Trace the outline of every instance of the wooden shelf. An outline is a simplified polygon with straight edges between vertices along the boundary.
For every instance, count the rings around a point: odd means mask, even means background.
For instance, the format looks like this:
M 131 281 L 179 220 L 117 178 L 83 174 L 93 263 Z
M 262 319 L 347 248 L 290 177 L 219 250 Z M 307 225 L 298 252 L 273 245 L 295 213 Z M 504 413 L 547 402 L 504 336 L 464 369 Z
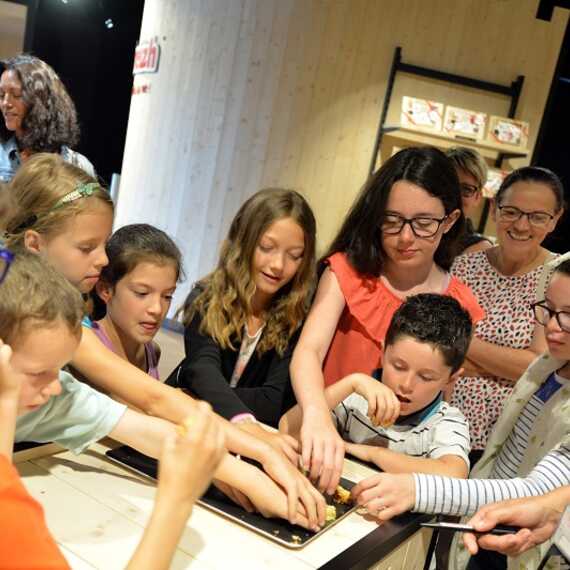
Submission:
M 484 156 L 490 156 L 485 151 L 489 151 L 493 153 L 492 158 L 501 153 L 505 159 L 512 158 L 522 158 L 528 156 L 530 150 L 510 145 L 493 143 L 484 141 L 476 141 L 466 138 L 450 137 L 442 133 L 434 133 L 402 126 L 398 125 L 386 126 L 382 129 L 383 134 L 394 136 L 412 143 L 422 145 L 429 144 L 443 148 L 449 148 L 453 146 L 465 146 L 474 148 L 481 151 Z M 435 139 L 436 142 L 430 142 L 430 139 Z

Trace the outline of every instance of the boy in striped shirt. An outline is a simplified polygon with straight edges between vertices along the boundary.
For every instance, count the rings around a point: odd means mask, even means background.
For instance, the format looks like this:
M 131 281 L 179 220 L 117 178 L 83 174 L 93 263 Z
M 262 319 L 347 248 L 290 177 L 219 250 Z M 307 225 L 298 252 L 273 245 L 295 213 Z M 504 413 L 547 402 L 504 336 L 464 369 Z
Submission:
M 462 364 L 471 338 L 472 324 L 468 314 L 454 298 L 433 294 L 418 294 L 407 299 L 396 312 L 387 331 L 382 370 L 373 372 L 374 377 L 361 373 L 354 373 L 327 387 L 325 395 L 339 433 L 347 443 L 347 451 L 362 460 L 376 464 L 382 470 L 394 473 L 424 472 L 463 478 L 468 475 L 470 443 L 468 423 L 460 411 L 443 400 L 443 392 L 451 387 L 462 372 Z M 280 430 L 297 436 L 301 426 L 302 413 L 299 406 L 295 406 L 280 421 Z

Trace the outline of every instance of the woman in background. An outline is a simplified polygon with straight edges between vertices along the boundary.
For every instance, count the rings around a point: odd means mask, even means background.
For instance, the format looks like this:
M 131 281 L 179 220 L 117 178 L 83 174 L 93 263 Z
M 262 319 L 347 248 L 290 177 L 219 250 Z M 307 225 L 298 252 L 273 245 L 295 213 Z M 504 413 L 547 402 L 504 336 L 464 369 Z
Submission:
M 34 153 L 47 152 L 61 154 L 64 160 L 78 166 L 91 176 L 96 176 L 93 166 L 84 156 L 71 149 L 78 144 L 80 132 L 75 106 L 63 84 L 56 73 L 48 64 L 37 58 L 29 55 L 20 55 L 0 62 L 0 110 L 2 117 L 0 121 L 0 182 L 9 182 L 21 163 Z
M 482 189 L 487 179 L 487 167 L 482 157 L 474 150 L 464 147 L 455 147 L 449 149 L 446 154 L 454 164 L 459 180 L 460 186 L 462 209 L 466 220 L 465 233 L 461 239 L 461 252 L 466 253 L 487 249 L 493 246 L 492 241 L 483 235 L 475 231 L 471 217 L 475 215 L 482 198 Z

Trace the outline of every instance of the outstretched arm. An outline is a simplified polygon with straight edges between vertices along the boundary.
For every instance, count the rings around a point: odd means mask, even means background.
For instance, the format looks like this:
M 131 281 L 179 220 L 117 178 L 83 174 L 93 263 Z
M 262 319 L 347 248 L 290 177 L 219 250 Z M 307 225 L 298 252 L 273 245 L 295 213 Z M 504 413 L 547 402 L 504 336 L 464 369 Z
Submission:
M 543 496 L 503 501 L 486 506 L 479 510 L 468 523 L 481 533 L 486 533 L 499 524 L 506 524 L 521 528 L 514 534 L 499 536 L 488 534 L 477 535 L 466 533 L 463 539 L 466 547 L 472 555 L 476 554 L 480 548 L 497 551 L 508 556 L 517 556 L 551 538 L 559 524 L 563 511 L 570 502 L 570 486 L 564 486 Z
M 301 431 L 302 457 L 304 468 L 310 468 L 310 475 L 313 480 L 319 479 L 319 488 L 332 494 L 340 478 L 344 453 L 344 444 L 333 425 L 324 391 L 323 363 L 345 305 L 345 300 L 336 277 L 328 267 L 322 275 L 313 304 L 304 326 L 291 363 L 291 375 L 293 388 L 303 414 Z

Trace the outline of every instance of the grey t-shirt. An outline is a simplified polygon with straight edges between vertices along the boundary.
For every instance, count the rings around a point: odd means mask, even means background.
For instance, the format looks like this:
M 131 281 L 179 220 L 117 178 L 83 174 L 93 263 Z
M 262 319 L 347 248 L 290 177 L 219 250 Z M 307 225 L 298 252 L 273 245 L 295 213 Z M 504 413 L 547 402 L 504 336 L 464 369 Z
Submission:
M 115 401 L 85 384 L 77 380 L 67 372 L 61 371 L 59 377 L 62 388 L 61 394 L 53 397 L 44 405 L 37 409 L 17 418 L 15 442 L 30 441 L 42 443 L 47 442 L 55 442 L 78 454 L 92 443 L 108 435 L 115 427 L 126 410 L 126 406 Z

